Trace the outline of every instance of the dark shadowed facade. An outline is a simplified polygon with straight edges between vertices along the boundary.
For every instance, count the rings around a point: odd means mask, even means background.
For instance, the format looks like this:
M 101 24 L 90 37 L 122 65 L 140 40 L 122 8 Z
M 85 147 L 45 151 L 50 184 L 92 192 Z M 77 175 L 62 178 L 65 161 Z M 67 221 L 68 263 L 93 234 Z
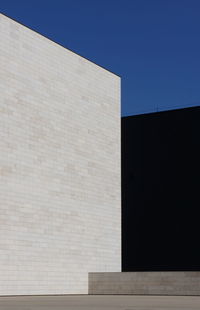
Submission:
M 122 117 L 122 271 L 161 271 L 200 270 L 200 251 L 199 242 L 200 238 L 199 185 L 199 156 L 200 140 L 199 135 L 200 107 L 182 109 L 127 117 Z

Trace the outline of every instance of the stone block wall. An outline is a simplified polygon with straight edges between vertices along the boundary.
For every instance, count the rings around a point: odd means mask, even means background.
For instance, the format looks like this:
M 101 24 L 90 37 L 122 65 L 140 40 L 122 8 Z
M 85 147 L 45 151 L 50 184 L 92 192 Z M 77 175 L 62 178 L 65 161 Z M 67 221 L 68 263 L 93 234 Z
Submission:
M 0 19 L 0 295 L 49 294 L 83 294 L 88 292 L 88 272 L 121 271 L 121 238 L 120 149 L 120 78 L 112 73 L 55 43 L 1 14 Z

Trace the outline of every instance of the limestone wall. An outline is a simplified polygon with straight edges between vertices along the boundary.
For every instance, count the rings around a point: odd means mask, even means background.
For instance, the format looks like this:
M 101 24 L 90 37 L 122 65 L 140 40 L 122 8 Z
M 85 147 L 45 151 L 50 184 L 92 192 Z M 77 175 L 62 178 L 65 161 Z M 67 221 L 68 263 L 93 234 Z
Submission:
M 88 293 L 88 272 L 121 271 L 121 243 L 120 158 L 120 81 L 119 77 L 27 28 L 3 15 L 0 15 L 0 295 L 37 294 L 53 294 Z

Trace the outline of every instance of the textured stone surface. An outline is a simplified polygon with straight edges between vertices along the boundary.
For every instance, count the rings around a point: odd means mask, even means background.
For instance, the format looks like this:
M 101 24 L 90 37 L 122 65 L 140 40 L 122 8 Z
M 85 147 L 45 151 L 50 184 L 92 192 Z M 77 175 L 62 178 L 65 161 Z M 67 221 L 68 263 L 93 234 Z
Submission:
M 119 271 L 121 266 L 120 195 L 120 78 L 100 67 L 10 19 L 0 14 L 0 295 L 35 294 L 55 294 L 88 293 L 88 272 Z
M 200 300 L 200 296 L 104 296 L 96 296 L 92 295 L 88 296 L 77 296 L 28 296 L 6 297 L 0 297 L 0 309 L 5 310 L 76 310 L 199 310 Z
M 89 294 L 116 294 L 149 295 L 200 295 L 200 272 L 123 272 L 121 273 L 110 272 L 106 273 L 89 273 Z

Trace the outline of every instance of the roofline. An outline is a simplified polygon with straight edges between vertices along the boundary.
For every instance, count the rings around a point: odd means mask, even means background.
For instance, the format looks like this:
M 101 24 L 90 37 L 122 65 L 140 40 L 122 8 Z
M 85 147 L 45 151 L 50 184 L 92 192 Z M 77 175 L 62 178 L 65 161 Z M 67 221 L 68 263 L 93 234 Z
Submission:
M 189 107 L 177 108 L 173 109 L 158 111 L 152 112 L 148 112 L 144 113 L 146 112 L 140 114 L 136 114 L 124 116 L 120 117 L 123 119 L 125 118 L 138 117 L 146 115 L 152 115 L 159 114 L 167 112 L 170 112 L 182 110 L 192 110 L 198 108 L 200 108 L 200 106 L 191 106 Z
M 88 58 L 81 55 L 69 48 L 64 46 L 61 44 L 53 40 L 47 36 L 45 36 L 37 31 L 28 26 L 27 26 L 16 19 L 11 17 L 4 13 L 0 12 L 0 14 L 1 14 L 6 17 L 10 19 L 24 27 L 32 31 L 56 44 L 61 47 L 83 58 L 99 67 L 103 69 L 120 78 L 121 78 L 121 76 L 110 70 L 109 70 L 103 66 L 100 65 L 93 61 L 92 61 Z

